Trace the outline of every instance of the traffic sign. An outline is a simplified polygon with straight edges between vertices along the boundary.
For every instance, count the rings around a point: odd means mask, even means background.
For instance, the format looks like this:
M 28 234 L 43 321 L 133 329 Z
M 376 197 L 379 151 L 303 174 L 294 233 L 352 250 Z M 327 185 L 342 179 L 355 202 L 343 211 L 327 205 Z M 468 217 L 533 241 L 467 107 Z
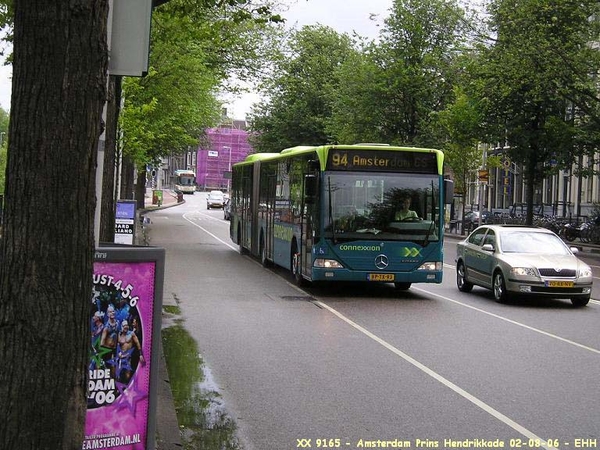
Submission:
M 488 182 L 489 180 L 489 171 L 485 169 L 480 169 L 482 170 L 478 170 L 478 177 L 480 182 Z

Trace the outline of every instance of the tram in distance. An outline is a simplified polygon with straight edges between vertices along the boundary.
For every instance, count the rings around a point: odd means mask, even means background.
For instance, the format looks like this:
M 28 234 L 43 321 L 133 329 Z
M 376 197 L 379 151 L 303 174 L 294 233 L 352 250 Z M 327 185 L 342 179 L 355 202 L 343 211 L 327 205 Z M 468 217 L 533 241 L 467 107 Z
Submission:
M 254 153 L 232 167 L 232 180 L 230 236 L 242 254 L 250 254 L 259 259 L 264 266 L 274 264 L 290 270 L 299 286 L 307 282 L 355 281 L 393 283 L 397 289 L 406 290 L 414 283 L 441 283 L 443 271 L 444 208 L 453 197 L 453 183 L 443 176 L 443 152 L 435 149 L 399 147 L 382 144 L 295 146 L 278 153 Z
M 194 171 L 190 170 L 175 170 L 174 174 L 175 180 L 175 190 L 184 193 L 193 194 L 196 190 L 196 175 Z

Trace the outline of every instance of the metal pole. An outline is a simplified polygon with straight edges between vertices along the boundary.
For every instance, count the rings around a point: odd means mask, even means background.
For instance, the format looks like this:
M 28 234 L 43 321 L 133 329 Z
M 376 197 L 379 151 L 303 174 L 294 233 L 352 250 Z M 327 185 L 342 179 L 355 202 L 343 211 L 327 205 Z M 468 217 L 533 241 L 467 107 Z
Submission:
M 223 149 L 228 149 L 229 152 L 228 167 L 229 176 L 231 176 L 231 155 L 232 157 L 231 150 L 231 146 L 224 146 Z M 231 191 L 230 190 L 230 178 L 228 178 L 227 181 L 227 192 Z

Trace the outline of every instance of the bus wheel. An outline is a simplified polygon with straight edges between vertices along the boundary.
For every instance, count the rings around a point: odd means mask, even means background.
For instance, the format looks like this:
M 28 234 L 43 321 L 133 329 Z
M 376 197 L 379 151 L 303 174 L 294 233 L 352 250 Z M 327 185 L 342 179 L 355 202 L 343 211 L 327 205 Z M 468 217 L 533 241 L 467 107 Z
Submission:
M 297 249 L 297 245 L 295 241 L 292 245 L 291 260 L 291 271 L 294 278 L 297 286 L 301 287 L 305 285 L 305 281 L 301 273 L 301 267 L 300 260 L 301 256 Z
M 249 252 L 243 247 L 241 235 L 241 231 L 239 229 L 239 224 L 238 226 L 237 241 L 239 249 L 239 253 L 242 255 L 245 255 Z
M 269 267 L 269 262 L 267 258 L 266 251 L 266 247 L 264 237 L 265 236 L 261 234 L 260 243 L 260 260 L 263 267 Z
M 395 282 L 394 285 L 396 290 L 400 290 L 404 291 L 409 289 L 411 287 L 411 283 L 409 282 Z

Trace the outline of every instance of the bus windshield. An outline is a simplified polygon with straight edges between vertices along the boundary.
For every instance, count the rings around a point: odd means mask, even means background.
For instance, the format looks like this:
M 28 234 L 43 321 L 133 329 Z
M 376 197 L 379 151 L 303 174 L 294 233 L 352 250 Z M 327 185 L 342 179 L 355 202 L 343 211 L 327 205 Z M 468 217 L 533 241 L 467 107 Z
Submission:
M 440 240 L 437 231 L 439 219 L 439 177 L 428 174 L 409 174 L 361 172 L 326 172 L 323 181 L 323 201 L 324 237 L 338 241 L 361 240 L 383 240 L 410 241 L 425 245 L 429 242 Z
M 178 184 L 182 186 L 194 186 L 195 184 L 195 174 L 193 173 L 186 173 L 182 174 L 177 175 L 177 184 Z

